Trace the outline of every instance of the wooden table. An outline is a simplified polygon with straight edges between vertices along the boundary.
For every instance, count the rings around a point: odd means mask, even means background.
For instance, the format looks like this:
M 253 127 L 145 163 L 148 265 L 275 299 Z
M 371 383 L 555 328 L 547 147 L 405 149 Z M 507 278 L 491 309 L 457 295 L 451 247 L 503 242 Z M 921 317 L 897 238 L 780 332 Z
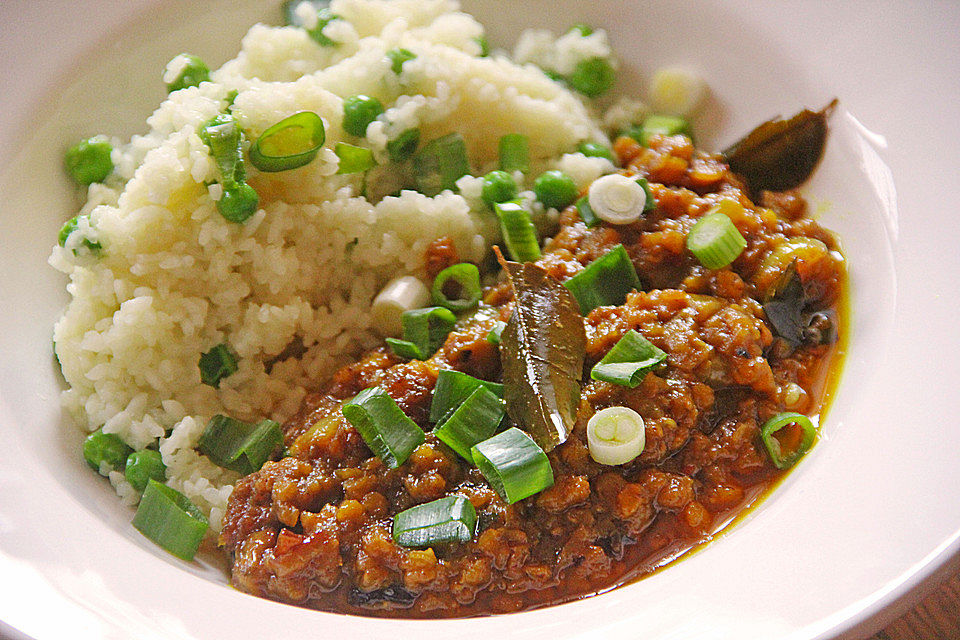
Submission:
M 960 571 L 951 576 L 930 595 L 916 607 L 870 638 L 870 640 L 960 640 Z

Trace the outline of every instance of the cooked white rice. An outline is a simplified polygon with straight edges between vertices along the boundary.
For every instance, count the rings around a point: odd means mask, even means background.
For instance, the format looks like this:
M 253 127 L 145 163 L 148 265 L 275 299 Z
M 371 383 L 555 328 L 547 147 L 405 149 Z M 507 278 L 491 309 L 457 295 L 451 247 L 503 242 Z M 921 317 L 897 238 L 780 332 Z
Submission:
M 497 233 L 493 217 L 479 199 L 480 180 L 465 175 L 458 193 L 445 192 L 432 198 L 410 191 L 372 203 L 363 197 L 358 175 L 338 176 L 333 144 L 348 137 L 341 129 L 342 98 L 362 92 L 377 97 L 389 108 L 367 131 L 367 141 L 383 162 L 386 143 L 408 127 L 419 127 L 428 140 L 456 130 L 465 136 L 475 177 L 495 165 L 498 137 L 515 131 L 529 135 L 536 168 L 560 167 L 583 185 L 614 168 L 605 160 L 569 153 L 582 139 L 605 140 L 600 124 L 582 100 L 532 66 L 520 65 L 503 56 L 477 57 L 482 26 L 446 0 L 333 0 L 332 10 L 346 20 L 332 22 L 324 32 L 340 46 L 320 47 L 300 28 L 255 25 L 244 38 L 239 55 L 213 74 L 211 82 L 172 93 L 148 119 L 149 132 L 125 144 L 115 141 L 115 174 L 103 185 L 91 185 L 78 232 L 54 250 L 49 263 L 69 276 L 72 299 L 55 329 L 56 350 L 69 388 L 63 395 L 63 407 L 84 429 L 115 433 L 137 450 L 158 442 L 169 482 L 207 513 L 216 532 L 236 475 L 217 466 L 193 449 L 209 418 L 219 412 L 244 420 L 286 419 L 296 411 L 308 390 L 318 387 L 341 363 L 380 339 L 371 328 L 370 301 L 389 279 L 402 273 L 424 277 L 424 250 L 433 239 L 449 235 L 463 260 L 482 261 Z M 229 91 L 239 91 L 232 110 L 250 139 L 286 116 L 302 110 L 316 111 L 326 123 L 327 141 L 317 160 L 297 170 L 262 175 L 248 164 L 248 179 L 260 195 L 260 210 L 245 224 L 228 223 L 215 209 L 221 190 L 216 166 L 197 133 L 199 126 L 223 110 Z M 200 383 L 199 355 L 225 341 L 239 354 L 239 371 L 223 380 L 218 389 Z M 578 55 L 539 34 L 533 50 L 559 68 Z M 399 45 L 417 54 L 399 77 L 391 71 L 385 53 Z M 133 505 L 139 497 L 120 472 L 103 469 L 123 500 Z M 300 340 L 304 355 L 274 362 L 285 348 Z M 601 31 L 587 42 L 590 56 L 608 46 Z M 103 246 L 99 257 L 83 249 L 84 238 Z M 536 211 L 545 221 L 557 213 Z M 522 194 L 535 210 L 531 192 Z

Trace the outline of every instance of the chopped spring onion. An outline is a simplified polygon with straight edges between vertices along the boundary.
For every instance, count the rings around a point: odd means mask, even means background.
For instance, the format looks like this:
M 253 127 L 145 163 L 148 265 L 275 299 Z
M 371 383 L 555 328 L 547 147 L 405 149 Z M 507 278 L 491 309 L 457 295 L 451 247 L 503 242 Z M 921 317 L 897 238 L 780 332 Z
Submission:
M 192 560 L 208 528 L 208 522 L 200 510 L 187 499 L 182 493 L 151 478 L 147 484 L 132 523 L 134 527 L 146 537 L 174 555 L 188 561 Z
M 201 82 L 210 81 L 210 70 L 203 60 L 194 55 L 183 53 L 176 56 L 167 64 L 162 78 L 169 93 L 190 87 L 197 87 Z
M 582 60 L 577 62 L 571 74 L 564 79 L 571 88 L 588 97 L 595 98 L 607 92 L 613 85 L 616 79 L 616 73 L 611 63 L 607 58 L 598 56 Z
M 591 379 L 609 382 L 621 386 L 633 388 L 639 385 L 650 370 L 666 358 L 666 354 L 636 331 L 631 329 L 613 347 L 593 368 L 591 372 Z
M 338 174 L 349 174 L 367 171 L 376 165 L 373 153 L 371 149 L 337 141 L 334 151 L 339 159 L 339 163 Z
M 437 275 L 432 286 L 431 295 L 433 303 L 448 309 L 459 312 L 473 308 L 478 304 L 482 293 L 479 276 L 479 269 L 473 263 L 459 263 L 446 268 Z
M 516 427 L 512 427 L 474 446 L 471 451 L 474 462 L 497 493 L 505 500 L 511 504 L 537 493 L 553 485 L 554 479 L 552 468 L 548 457 L 529 435 Z
M 631 291 L 640 289 L 640 282 L 635 269 L 623 245 L 617 245 L 608 253 L 595 260 L 582 271 L 563 283 L 571 292 L 577 300 L 583 316 L 599 306 L 621 305 L 625 302 L 627 294 Z
M 159 451 L 149 449 L 133 452 L 128 456 L 125 466 L 125 480 L 141 494 L 145 489 L 150 479 L 163 483 L 166 478 L 166 467 L 163 462 Z
M 410 419 L 390 396 L 379 387 L 372 387 L 361 392 L 341 407 L 343 415 L 359 433 L 373 453 L 379 457 L 389 468 L 397 468 L 406 460 L 415 448 L 425 441 L 424 433 L 416 423 Z
M 510 256 L 517 262 L 526 262 L 535 261 L 541 257 L 537 231 L 530 215 L 517 200 L 494 204 L 494 208 L 499 220 L 503 239 Z
M 253 165 L 262 171 L 269 172 L 276 172 L 294 169 L 310 163 L 317 155 L 325 140 L 325 131 L 322 119 L 314 112 L 302 111 L 288 117 L 267 128 L 250 147 L 249 156 Z
M 456 190 L 456 180 L 470 172 L 465 141 L 460 133 L 452 133 L 428 142 L 412 159 L 417 190 L 431 198 L 444 190 Z
M 772 461 L 778 469 L 785 469 L 793 466 L 811 447 L 816 436 L 816 429 L 809 417 L 800 413 L 790 412 L 784 412 L 774 416 L 765 423 L 761 431 L 761 438 Z
M 81 214 L 67 221 L 60 230 L 58 234 L 58 243 L 61 247 L 65 247 L 70 236 L 79 229 L 81 219 L 87 221 L 89 226 L 89 214 Z M 97 241 L 92 241 L 86 237 L 81 240 L 80 247 L 72 248 L 74 255 L 78 255 L 78 249 L 81 247 L 96 255 L 100 253 L 102 249 L 102 245 Z
M 654 109 L 658 111 L 684 117 L 688 117 L 696 112 L 703 101 L 707 89 L 706 84 L 700 75 L 687 68 L 676 66 L 659 68 L 654 74 L 648 90 L 648 95 Z
M 133 451 L 120 437 L 115 434 L 104 433 L 101 428 L 87 436 L 83 443 L 82 449 L 84 458 L 90 467 L 99 472 L 105 463 L 111 470 L 120 470 L 124 468 L 127 458 Z
M 576 203 L 576 206 L 581 219 L 588 228 L 592 228 L 600 224 L 601 220 L 592 209 L 589 203 L 589 195 L 581 197 Z
M 499 170 L 509 172 L 519 171 L 525 173 L 530 170 L 530 162 L 529 139 L 526 135 L 518 133 L 504 134 L 499 140 L 498 144 L 499 152 Z
M 401 317 L 401 322 L 403 329 L 403 340 L 388 338 L 385 340 L 397 356 L 404 358 L 424 360 L 433 355 L 446 339 L 456 322 L 456 316 L 449 310 L 442 307 L 428 307 L 404 312 Z
M 627 407 L 618 406 L 605 408 L 592 416 L 587 424 L 587 440 L 591 457 L 600 464 L 609 465 L 620 465 L 628 463 L 641 454 L 645 446 L 645 430 L 643 418 L 635 411 Z
M 488 333 L 487 337 L 487 341 L 493 344 L 499 345 L 501 341 L 501 336 L 502 332 L 506 326 L 506 323 L 502 321 L 497 321 L 492 329 Z
M 112 145 L 104 136 L 96 136 L 81 141 L 70 148 L 65 155 L 65 165 L 69 174 L 77 184 L 86 185 L 102 182 L 113 171 L 114 167 L 111 157 Z
M 399 545 L 405 547 L 421 548 L 456 542 L 469 542 L 473 537 L 476 527 L 477 518 L 475 508 L 469 500 L 461 496 L 448 496 L 443 498 L 409 508 L 396 514 L 393 521 L 392 534 L 394 541 Z
M 214 160 L 217 164 L 221 174 L 221 183 L 228 187 L 244 180 L 241 145 L 242 135 L 241 129 L 235 118 L 231 114 L 221 113 L 204 124 L 197 133 L 209 149 Z
M 391 65 L 391 69 L 395 74 L 400 75 L 403 70 L 403 65 L 405 62 L 416 58 L 416 55 L 407 49 L 403 48 L 397 48 L 391 50 L 386 53 L 387 58 L 390 60 Z
M 597 179 L 589 186 L 588 199 L 591 211 L 602 220 L 611 224 L 622 225 L 630 224 L 638 220 L 643 213 L 654 206 L 653 198 L 648 199 L 648 191 L 638 179 L 620 174 L 608 174 Z
M 613 164 L 617 166 L 617 160 L 609 146 L 597 143 L 584 141 L 577 146 L 577 151 L 588 157 L 599 157 L 607 159 Z
M 483 386 L 479 386 L 434 431 L 435 436 L 449 446 L 462 457 L 472 462 L 471 448 L 495 434 L 506 410 L 502 399 Z
M 359 137 L 365 136 L 367 127 L 385 111 L 381 102 L 375 97 L 360 94 L 346 98 L 343 102 L 343 117 L 342 126 L 345 131 L 351 135 Z
M 264 420 L 256 424 L 246 423 L 218 413 L 211 419 L 198 440 L 197 449 L 218 466 L 247 475 L 260 469 L 283 444 L 283 437 L 278 423 L 271 420 Z
M 590 25 L 582 23 L 578 23 L 573 25 L 568 29 L 566 33 L 570 33 L 575 32 L 579 33 L 583 37 L 588 37 L 594 33 L 594 28 Z
M 485 35 L 481 35 L 473 38 L 479 47 L 479 57 L 488 57 L 490 54 L 490 48 L 489 43 Z
M 578 197 L 578 188 L 572 177 L 558 170 L 548 170 L 543 173 L 534 181 L 533 188 L 537 198 L 545 207 L 561 210 L 573 203 Z
M 373 325 L 383 336 L 396 336 L 402 334 L 402 324 L 401 319 L 404 312 L 424 307 L 430 302 L 430 292 L 420 279 L 413 276 L 401 276 L 390 281 L 373 300 L 371 310 Z
M 693 139 L 692 130 L 688 121 L 683 117 L 658 114 L 654 114 L 647 117 L 639 127 L 636 127 L 628 134 L 644 146 L 649 146 L 650 141 L 654 135 L 660 135 L 669 136 L 681 134 Z
M 308 27 L 304 24 L 308 34 L 311 38 L 320 45 L 326 47 L 337 46 L 338 43 L 323 33 L 326 27 L 333 21 L 340 19 L 340 15 L 334 14 L 328 7 L 318 8 L 316 23 L 312 27 Z
M 386 148 L 391 161 L 399 163 L 407 160 L 415 153 L 419 145 L 421 135 L 419 129 L 415 128 L 411 128 L 400 133 L 397 137 L 386 144 Z
M 439 371 L 434 391 L 429 418 L 431 422 L 440 424 L 479 388 L 485 388 L 499 398 L 503 398 L 503 384 L 481 380 L 462 372 L 444 369 Z
M 518 193 L 518 188 L 511 174 L 504 171 L 497 170 L 487 173 L 482 180 L 482 186 L 481 197 L 484 202 L 491 206 L 497 203 L 514 199 Z
M 731 207 L 724 202 L 730 202 L 734 206 L 742 206 L 734 201 L 726 199 L 719 204 L 713 207 L 694 224 L 687 235 L 686 246 L 702 265 L 710 269 L 719 269 L 732 263 L 743 251 L 748 243 L 724 211 Z
M 238 369 L 237 356 L 227 343 L 223 343 L 202 354 L 199 360 L 199 367 L 202 383 L 218 388 L 221 380 L 235 373 Z

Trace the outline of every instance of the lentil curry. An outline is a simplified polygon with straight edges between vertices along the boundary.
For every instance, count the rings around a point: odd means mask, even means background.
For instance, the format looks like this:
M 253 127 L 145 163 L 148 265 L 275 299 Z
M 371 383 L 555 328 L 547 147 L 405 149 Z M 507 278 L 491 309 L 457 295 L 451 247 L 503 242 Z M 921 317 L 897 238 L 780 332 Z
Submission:
M 231 496 L 220 541 L 232 559 L 232 584 L 244 591 L 280 601 L 331 611 L 393 617 L 459 617 L 520 611 L 585 597 L 634 580 L 706 540 L 752 503 L 782 475 L 765 448 L 760 430 L 769 419 L 785 411 L 814 415 L 823 410 L 826 382 L 841 359 L 836 335 L 845 270 L 835 239 L 808 216 L 804 200 L 794 191 L 760 193 L 752 202 L 746 184 L 728 168 L 722 157 L 697 151 L 685 135 L 657 135 L 644 146 L 625 136 L 614 143 L 623 174 L 645 177 L 656 205 L 632 224 L 587 226 L 575 205 L 562 212 L 558 231 L 535 263 L 557 281 L 565 281 L 622 244 L 642 283 L 620 306 L 600 306 L 584 316 L 586 373 L 631 329 L 666 353 L 666 360 L 633 388 L 584 377 L 572 433 L 548 454 L 555 483 L 537 494 L 509 504 L 476 468 L 436 438 L 428 418 L 437 372 L 450 368 L 489 382 L 501 380 L 501 358 L 487 334 L 511 315 L 515 302 L 511 288 L 504 281 L 485 288 L 481 310 L 460 320 L 436 353 L 425 360 L 405 360 L 380 347 L 335 374 L 327 388 L 308 396 L 298 416 L 283 426 L 286 456 L 241 479 Z M 342 403 L 374 385 L 384 390 L 425 433 L 425 440 L 394 470 L 376 456 L 341 410 Z M 397 512 L 448 496 L 463 496 L 477 511 L 476 531 L 470 540 L 408 549 L 395 543 L 390 527 Z M 586 424 L 597 411 L 614 406 L 630 407 L 643 417 L 646 445 L 639 457 L 619 466 L 597 464 L 587 447 Z M 747 245 L 729 267 L 708 270 L 686 249 L 685 239 L 696 220 L 725 198 L 742 205 L 728 213 Z M 763 307 L 790 271 L 801 281 L 805 319 L 797 341 L 782 338 Z M 427 261 L 434 274 L 459 260 L 450 242 L 431 245 Z

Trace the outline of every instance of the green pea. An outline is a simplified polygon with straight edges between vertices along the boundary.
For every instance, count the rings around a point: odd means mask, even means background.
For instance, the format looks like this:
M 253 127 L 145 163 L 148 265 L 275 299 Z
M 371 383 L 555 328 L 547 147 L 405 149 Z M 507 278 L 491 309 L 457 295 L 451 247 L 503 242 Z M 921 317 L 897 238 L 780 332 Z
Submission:
M 256 212 L 259 201 L 258 194 L 252 187 L 245 183 L 238 183 L 234 186 L 228 187 L 224 186 L 223 193 L 217 204 L 218 211 L 227 221 L 240 223 L 244 222 Z
M 404 131 L 396 138 L 387 143 L 386 147 L 390 157 L 393 162 L 402 162 L 410 158 L 417 150 L 420 140 L 421 135 L 419 129 L 415 128 L 411 128 Z
M 570 176 L 558 170 L 549 170 L 540 175 L 534 182 L 533 189 L 538 199 L 544 206 L 560 210 L 565 208 L 571 204 L 577 199 L 578 191 L 576 184 Z
M 359 137 L 363 137 L 369 124 L 385 111 L 382 104 L 377 98 L 360 94 L 349 97 L 343 103 L 344 116 L 343 121 L 343 128 L 347 133 Z
M 137 491 L 142 493 L 151 479 L 163 483 L 166 479 L 166 469 L 159 451 L 145 449 L 132 453 L 127 457 L 125 465 L 125 478 Z
M 616 159 L 611 149 L 605 145 L 592 142 L 581 142 L 576 149 L 585 156 L 590 157 L 600 157 L 608 159 L 612 163 L 616 164 Z
M 615 81 L 615 72 L 609 60 L 603 57 L 593 57 L 581 61 L 576 64 L 574 70 L 566 79 L 569 85 L 575 90 L 589 97 L 596 97 L 603 94 L 611 88 Z
M 113 171 L 114 167 L 111 157 L 112 145 L 100 136 L 82 140 L 68 150 L 65 155 L 65 162 L 66 168 L 71 177 L 79 184 L 86 185 L 97 182 L 101 182 Z
M 403 48 L 389 50 L 386 54 L 391 63 L 391 68 L 394 73 L 398 75 L 402 72 L 403 63 L 409 60 L 415 59 L 416 55 L 407 49 Z
M 491 171 L 483 177 L 483 183 L 481 195 L 484 202 L 491 206 L 496 203 L 504 202 L 515 198 L 518 192 L 517 186 L 513 178 L 509 173 L 502 171 Z
M 199 58 L 191 54 L 183 53 L 174 58 L 168 65 L 182 65 L 179 73 L 176 78 L 166 85 L 168 94 L 184 88 L 197 86 L 202 82 L 210 80 L 210 71 L 207 65 Z
M 116 471 L 124 468 L 128 456 L 132 453 L 132 449 L 117 435 L 104 433 L 102 428 L 86 437 L 83 444 L 83 456 L 89 466 L 95 470 L 99 471 L 102 463 L 106 463 Z

